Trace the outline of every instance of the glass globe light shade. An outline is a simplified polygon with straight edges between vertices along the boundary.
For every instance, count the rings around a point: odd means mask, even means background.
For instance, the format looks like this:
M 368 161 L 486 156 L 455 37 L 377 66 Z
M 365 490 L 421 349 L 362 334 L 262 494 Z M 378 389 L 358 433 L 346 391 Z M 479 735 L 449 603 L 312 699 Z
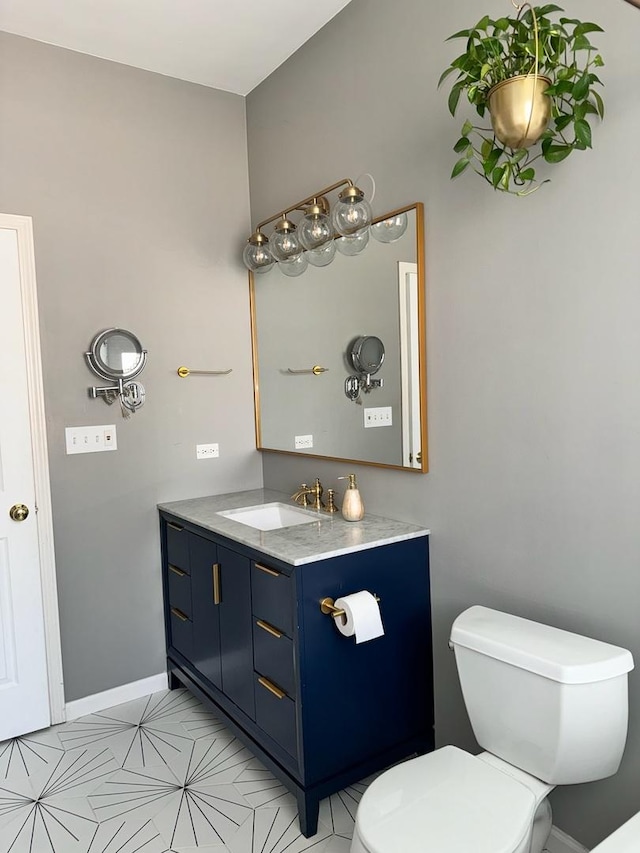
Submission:
M 307 250 L 311 251 L 321 247 L 333 238 L 333 233 L 330 219 L 322 206 L 318 204 L 314 204 L 306 209 L 305 214 L 298 227 L 298 238 L 302 246 Z
M 243 260 L 246 267 L 250 270 L 257 274 L 263 274 L 269 271 L 274 266 L 274 260 L 269 247 L 269 242 L 265 235 L 257 231 L 248 241 L 243 251 Z
M 406 230 L 408 225 L 408 218 L 406 213 L 402 213 L 371 225 L 370 232 L 372 237 L 382 243 L 390 243 L 394 242 L 402 237 Z
M 282 273 L 290 277 L 296 277 L 304 273 L 308 266 L 308 262 L 306 253 L 301 253 L 292 258 L 279 262 L 279 267 Z
M 339 198 L 332 211 L 331 220 L 334 230 L 342 236 L 350 236 L 369 226 L 372 220 L 372 211 L 361 190 L 356 187 L 351 186 L 341 192 Z
M 307 252 L 306 256 L 310 264 L 317 267 L 323 267 L 328 265 L 334 260 L 336 253 L 336 241 L 332 239 L 322 247 Z
M 364 250 L 368 244 L 369 240 L 369 229 L 365 228 L 355 234 L 338 238 L 335 241 L 337 249 L 342 255 L 353 256 L 358 254 Z
M 270 247 L 272 255 L 279 261 L 285 261 L 301 254 L 303 249 L 297 237 L 295 224 L 284 217 L 276 224 Z

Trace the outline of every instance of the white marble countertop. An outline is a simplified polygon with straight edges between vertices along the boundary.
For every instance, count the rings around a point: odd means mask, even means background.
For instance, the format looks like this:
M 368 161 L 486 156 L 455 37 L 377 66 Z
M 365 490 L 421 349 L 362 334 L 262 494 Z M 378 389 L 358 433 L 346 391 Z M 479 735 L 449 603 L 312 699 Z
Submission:
M 222 511 L 278 501 L 295 507 L 289 495 L 273 490 L 260 489 L 157 504 L 158 508 L 181 519 L 246 545 L 293 566 L 299 565 L 414 538 L 427 536 L 430 530 L 416 525 L 367 514 L 360 522 L 346 522 L 339 513 L 331 514 L 308 509 L 312 523 L 268 531 L 262 531 L 217 514 Z

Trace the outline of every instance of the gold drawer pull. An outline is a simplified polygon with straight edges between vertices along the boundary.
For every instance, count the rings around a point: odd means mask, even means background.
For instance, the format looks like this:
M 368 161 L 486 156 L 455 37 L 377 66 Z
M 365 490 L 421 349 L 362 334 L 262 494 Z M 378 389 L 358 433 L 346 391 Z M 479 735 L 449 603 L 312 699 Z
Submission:
M 256 620 L 256 625 L 271 635 L 278 639 L 282 637 L 282 633 L 268 623 L 261 620 Z
M 283 699 L 287 694 L 267 679 L 261 676 L 258 678 L 258 682 L 269 691 L 279 699 Z
M 213 601 L 214 605 L 221 605 L 221 587 L 220 566 L 219 562 L 212 565 L 213 589 Z
M 280 577 L 281 573 L 256 562 L 255 567 L 259 570 L 265 572 L 265 573 L 275 577 Z
M 170 564 L 169 563 L 168 569 L 172 572 L 180 577 L 184 577 L 188 574 L 184 571 Z
M 188 618 L 183 612 L 176 608 L 171 608 L 171 613 L 177 617 L 179 619 L 184 622 L 184 621 L 188 621 Z
M 176 532 L 181 532 L 185 529 L 181 526 L 171 522 L 167 522 L 167 526 L 173 530 L 178 531 Z

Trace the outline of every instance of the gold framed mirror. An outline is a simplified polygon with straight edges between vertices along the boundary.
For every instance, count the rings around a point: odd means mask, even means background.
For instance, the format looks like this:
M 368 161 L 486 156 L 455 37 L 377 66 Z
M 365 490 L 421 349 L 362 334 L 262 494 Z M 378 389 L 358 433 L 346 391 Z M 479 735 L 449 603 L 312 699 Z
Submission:
M 370 229 L 374 237 L 360 254 L 349 256 L 337 252 L 330 266 L 311 266 L 296 279 L 285 275 L 276 268 L 259 276 L 249 273 L 253 351 L 256 434 L 258 450 L 350 462 L 422 473 L 428 472 L 427 427 L 424 226 L 423 204 L 415 203 L 376 218 Z M 355 372 L 350 350 L 355 340 L 370 337 L 383 342 L 385 358 L 375 376 Z M 399 239 L 385 224 L 405 214 L 408 226 Z M 394 239 L 387 243 L 385 232 Z

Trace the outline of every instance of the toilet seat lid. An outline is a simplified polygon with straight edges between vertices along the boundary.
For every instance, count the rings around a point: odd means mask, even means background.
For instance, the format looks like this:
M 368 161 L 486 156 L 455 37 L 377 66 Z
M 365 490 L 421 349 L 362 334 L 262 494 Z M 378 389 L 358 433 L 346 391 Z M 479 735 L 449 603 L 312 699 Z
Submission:
M 453 746 L 447 746 L 392 768 L 376 779 L 365 792 L 357 812 L 357 832 L 370 853 L 388 853 L 401 850 L 405 853 L 423 853 L 430 850 L 445 853 L 514 853 L 531 827 L 537 804 L 535 795 L 521 783 L 485 762 Z

